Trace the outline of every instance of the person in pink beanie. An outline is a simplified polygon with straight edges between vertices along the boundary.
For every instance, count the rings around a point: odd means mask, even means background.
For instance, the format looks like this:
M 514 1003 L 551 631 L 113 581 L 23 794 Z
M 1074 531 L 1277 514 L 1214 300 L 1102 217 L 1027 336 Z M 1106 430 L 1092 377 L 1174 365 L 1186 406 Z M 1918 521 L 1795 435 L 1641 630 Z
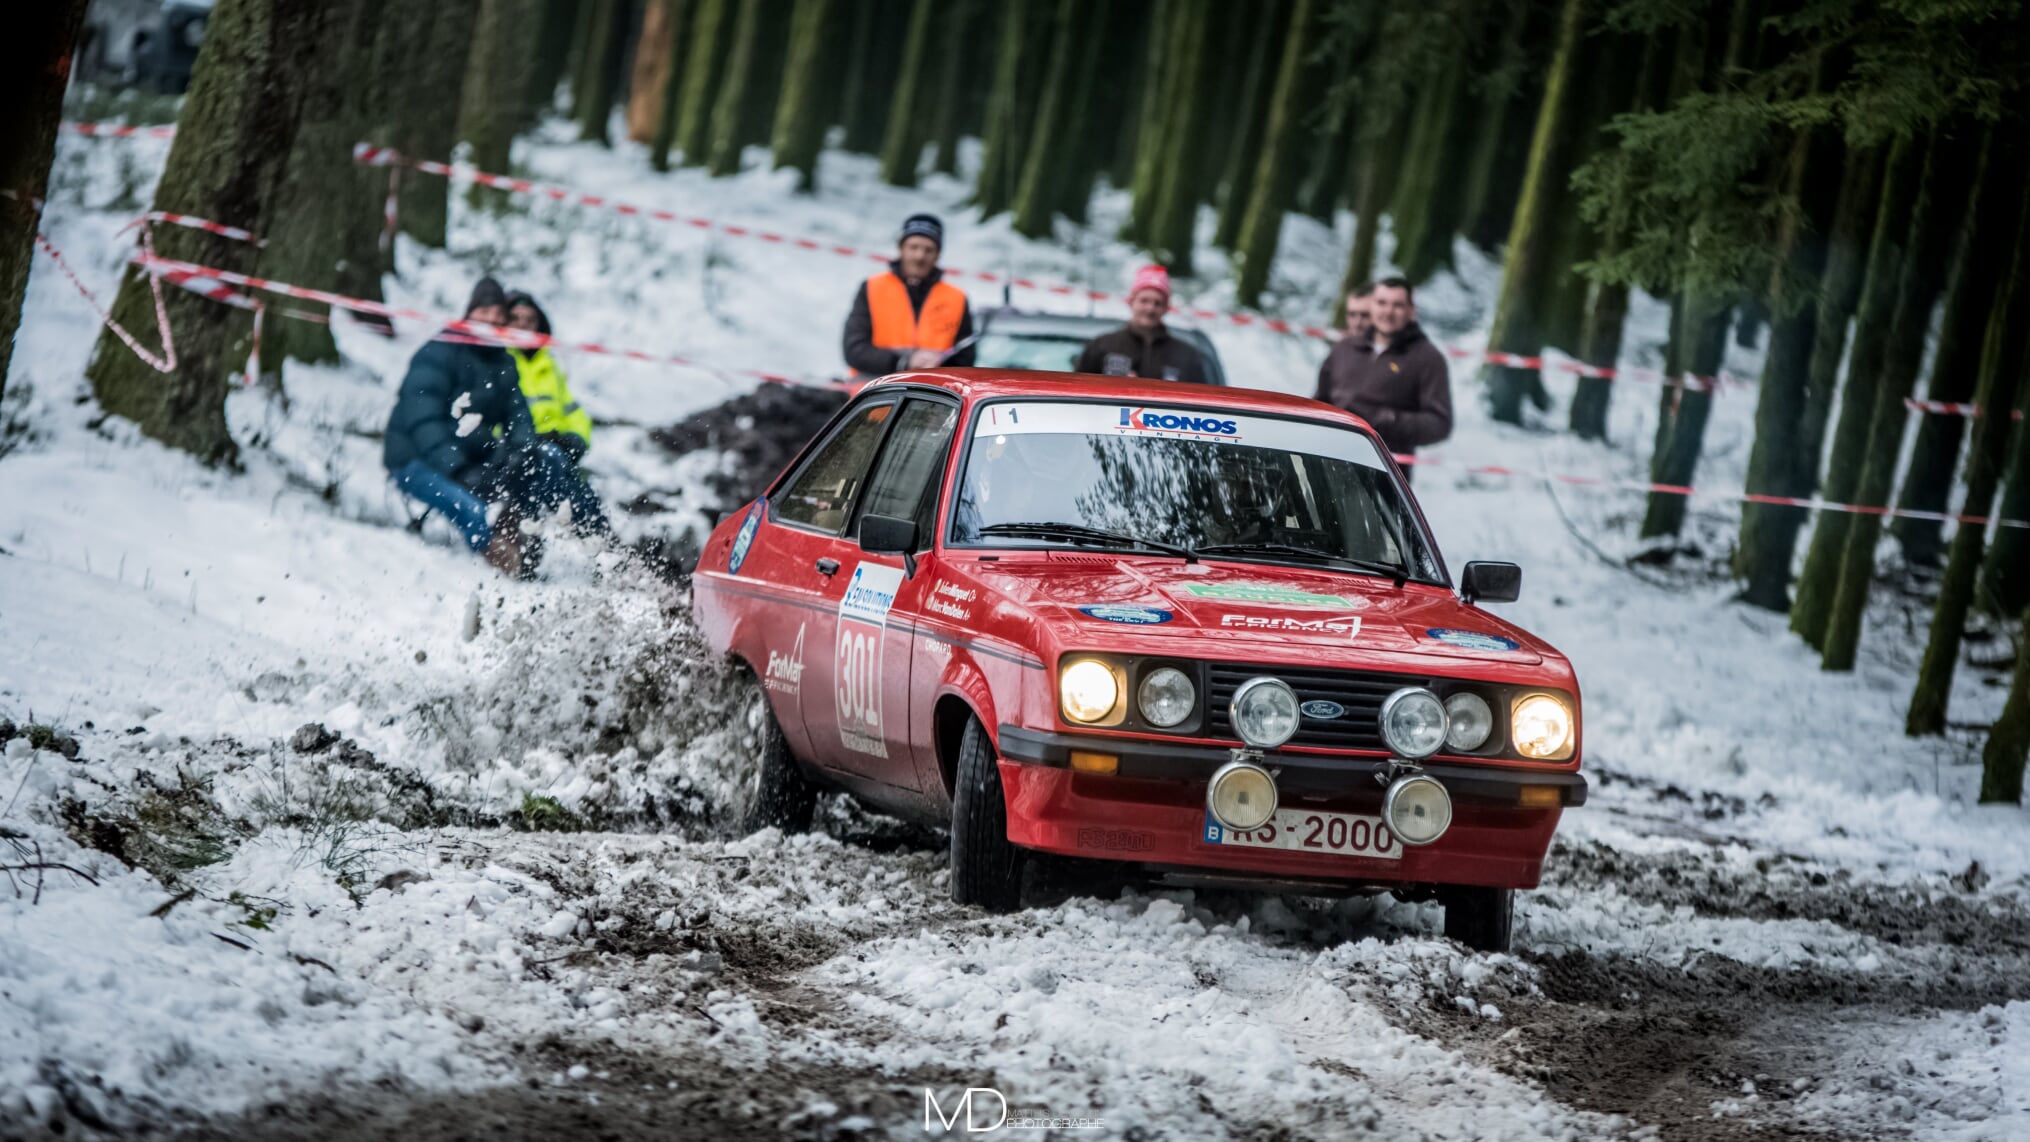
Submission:
M 1128 295 L 1130 319 L 1120 328 L 1101 335 L 1086 343 L 1075 368 L 1081 373 L 1148 378 L 1199 384 L 1208 383 L 1199 350 L 1169 332 L 1163 320 L 1171 301 L 1170 277 L 1161 265 L 1145 265 L 1135 272 Z

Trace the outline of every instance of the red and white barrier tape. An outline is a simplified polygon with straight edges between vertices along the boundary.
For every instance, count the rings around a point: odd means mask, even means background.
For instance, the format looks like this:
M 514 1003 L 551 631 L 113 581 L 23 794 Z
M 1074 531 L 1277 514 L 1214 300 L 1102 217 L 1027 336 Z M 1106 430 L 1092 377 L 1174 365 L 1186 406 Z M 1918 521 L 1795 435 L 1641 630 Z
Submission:
M 177 129 L 174 125 L 154 126 L 137 126 L 113 123 L 65 121 L 60 124 L 62 130 L 69 133 L 90 137 L 102 137 L 125 138 L 133 137 L 168 138 L 174 137 Z
M 247 230 L 183 214 L 164 211 L 153 211 L 136 219 L 123 228 L 119 233 L 152 223 L 160 222 L 210 233 L 226 238 L 249 243 L 262 248 L 267 242 Z
M 1906 398 L 1904 402 L 1906 407 L 1916 411 L 1933 414 L 1969 417 L 1978 417 L 1981 413 L 1980 406 L 1970 403 L 1955 403 Z M 2014 409 L 2011 418 L 2020 421 L 2026 416 L 2023 409 Z
M 35 237 L 36 246 L 50 258 L 98 315 L 102 323 L 121 339 L 138 358 L 160 373 L 168 373 L 177 369 L 177 357 L 160 282 L 151 279 L 150 284 L 162 351 L 159 356 L 141 345 L 137 338 L 118 323 L 67 262 L 54 244 L 39 231 Z M 145 230 L 142 239 L 144 250 L 152 252 L 152 240 Z
M 1641 492 L 1691 497 L 1696 496 L 1770 505 L 1796 507 L 1819 511 L 1874 515 L 1889 518 L 1907 518 L 1978 525 L 1993 523 L 2001 527 L 2030 528 L 2030 520 L 2017 520 L 1877 506 L 1836 503 L 1813 497 L 1786 497 L 1755 493 L 1718 490 L 1599 477 L 1533 472 L 1497 465 L 1452 465 L 1439 458 L 1394 454 L 1400 464 L 1422 467 L 1442 466 L 1465 473 L 1508 477 L 1579 486 L 1611 487 Z

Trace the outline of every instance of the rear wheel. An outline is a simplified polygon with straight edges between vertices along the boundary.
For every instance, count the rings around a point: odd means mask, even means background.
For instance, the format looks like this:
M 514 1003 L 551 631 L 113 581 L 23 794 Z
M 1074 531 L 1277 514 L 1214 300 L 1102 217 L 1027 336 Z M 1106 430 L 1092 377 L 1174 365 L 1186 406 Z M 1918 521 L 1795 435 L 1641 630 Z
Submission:
M 1023 853 L 1007 839 L 1005 799 L 994 752 L 978 719 L 970 719 L 962 736 L 956 774 L 951 832 L 950 867 L 953 900 L 960 904 L 974 904 L 993 912 L 1008 912 L 1020 906 Z
M 734 714 L 744 721 L 746 751 L 733 772 L 733 796 L 727 817 L 741 836 L 769 827 L 788 833 L 809 831 L 816 799 L 816 788 L 803 773 L 790 750 L 783 731 L 772 710 L 766 693 L 750 673 L 743 672 L 739 701 Z
M 1512 937 L 1514 889 L 1464 886 L 1443 890 L 1439 898 L 1444 907 L 1444 935 L 1476 951 L 1489 952 L 1509 952 Z

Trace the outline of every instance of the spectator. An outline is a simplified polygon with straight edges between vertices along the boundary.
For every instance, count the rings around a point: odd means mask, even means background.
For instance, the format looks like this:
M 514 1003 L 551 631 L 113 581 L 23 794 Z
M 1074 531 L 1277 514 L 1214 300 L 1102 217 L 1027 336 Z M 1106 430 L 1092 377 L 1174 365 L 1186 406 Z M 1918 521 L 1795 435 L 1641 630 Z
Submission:
M 1364 282 L 1346 298 L 1344 335 L 1355 340 L 1365 341 L 1371 339 L 1373 330 L 1371 305 L 1376 283 Z
M 1076 364 L 1075 372 L 1207 384 L 1203 360 L 1195 347 L 1169 333 L 1163 319 L 1170 306 L 1171 288 L 1168 272 L 1160 265 L 1147 265 L 1136 271 L 1128 296 L 1130 319 L 1120 328 L 1094 338 L 1086 344 Z
M 940 366 L 965 367 L 974 363 L 973 324 L 966 293 L 943 280 L 936 263 L 941 253 L 943 226 L 936 216 L 921 213 L 910 216 L 902 225 L 897 258 L 888 269 L 867 279 L 855 297 L 842 337 L 845 361 L 857 375 L 872 376 Z
M 547 344 L 535 348 L 507 347 L 516 364 L 520 390 L 528 405 L 538 439 L 557 448 L 573 465 L 580 463 L 589 449 L 593 425 L 590 416 L 568 390 L 566 377 Z M 520 290 L 507 294 L 508 325 L 516 330 L 549 336 L 552 331 L 548 317 L 531 295 Z
M 1344 338 L 1333 347 L 1319 372 L 1315 397 L 1360 416 L 1373 426 L 1393 453 L 1414 454 L 1416 448 L 1446 439 L 1453 425 L 1448 365 L 1443 355 L 1425 336 L 1415 320 L 1412 286 L 1402 277 L 1390 277 L 1377 282 L 1370 297 L 1372 330 L 1366 339 Z
M 473 550 L 506 575 L 528 574 L 519 520 L 544 514 L 568 500 L 580 531 L 605 532 L 607 524 L 597 500 L 558 450 L 541 445 L 517 384 L 514 360 L 499 344 L 463 331 L 446 331 L 417 351 L 403 380 L 384 437 L 384 465 L 403 492 L 446 516 Z M 502 327 L 507 319 L 507 296 L 497 281 L 484 277 L 475 287 L 465 310 L 466 322 Z M 498 521 L 489 522 L 489 504 L 501 504 Z

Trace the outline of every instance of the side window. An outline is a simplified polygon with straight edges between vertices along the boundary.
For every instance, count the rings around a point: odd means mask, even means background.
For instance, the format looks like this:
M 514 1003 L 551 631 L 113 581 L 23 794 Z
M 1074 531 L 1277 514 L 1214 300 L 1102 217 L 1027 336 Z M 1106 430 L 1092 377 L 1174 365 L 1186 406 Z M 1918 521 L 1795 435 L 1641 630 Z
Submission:
M 936 501 L 936 480 L 953 434 L 958 409 L 941 401 L 907 400 L 872 475 L 858 512 L 861 517 L 871 514 L 917 520 L 919 543 L 929 546 Z
M 891 401 L 867 406 L 849 418 L 775 497 L 774 508 L 779 520 L 832 533 L 842 531 L 888 421 L 896 407 Z

